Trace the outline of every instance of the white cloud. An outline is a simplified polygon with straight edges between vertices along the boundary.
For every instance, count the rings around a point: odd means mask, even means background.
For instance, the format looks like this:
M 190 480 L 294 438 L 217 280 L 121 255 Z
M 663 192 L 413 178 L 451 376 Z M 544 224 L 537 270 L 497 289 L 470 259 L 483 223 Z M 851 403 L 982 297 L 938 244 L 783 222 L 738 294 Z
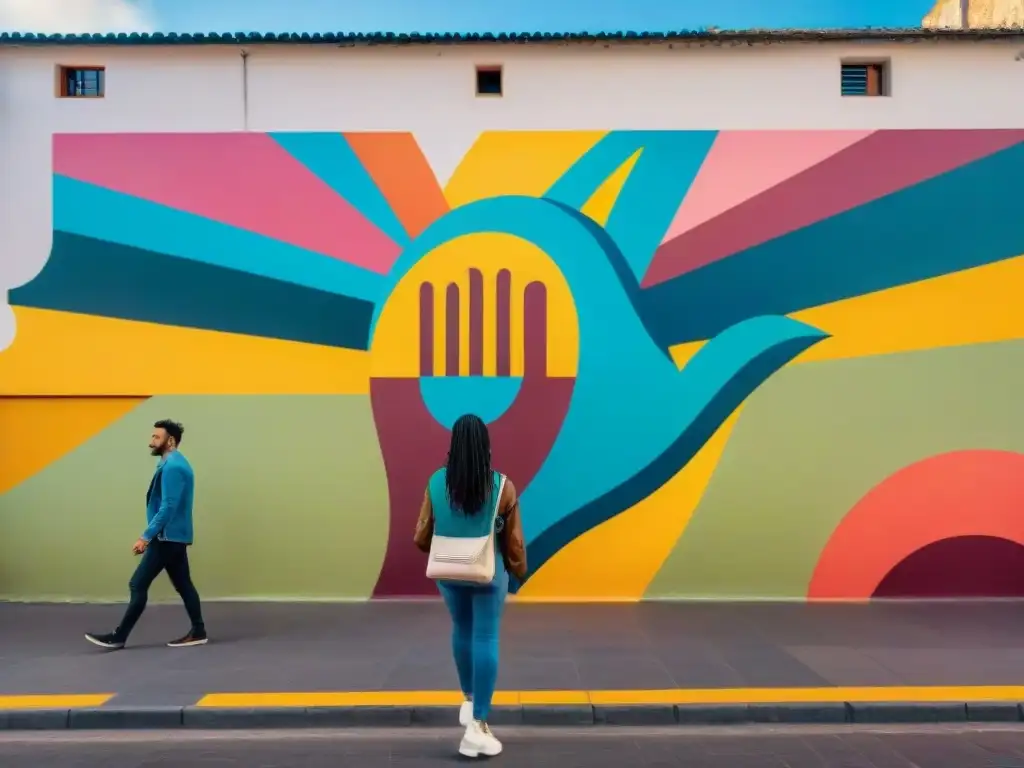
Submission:
M 12 32 L 57 33 L 149 32 L 155 31 L 154 19 L 147 0 L 0 0 L 0 31 Z

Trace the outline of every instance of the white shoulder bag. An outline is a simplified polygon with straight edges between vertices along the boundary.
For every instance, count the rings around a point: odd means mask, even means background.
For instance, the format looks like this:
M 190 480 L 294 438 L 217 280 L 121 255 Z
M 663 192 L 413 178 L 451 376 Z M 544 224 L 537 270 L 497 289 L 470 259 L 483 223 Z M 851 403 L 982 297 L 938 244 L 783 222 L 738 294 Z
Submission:
M 494 579 L 496 567 L 495 558 L 495 524 L 499 509 L 505 481 L 505 475 L 499 475 L 500 481 L 495 493 L 495 502 L 487 535 L 480 537 L 449 537 L 433 535 L 429 554 L 426 576 L 431 579 L 457 581 L 481 584 L 489 583 Z

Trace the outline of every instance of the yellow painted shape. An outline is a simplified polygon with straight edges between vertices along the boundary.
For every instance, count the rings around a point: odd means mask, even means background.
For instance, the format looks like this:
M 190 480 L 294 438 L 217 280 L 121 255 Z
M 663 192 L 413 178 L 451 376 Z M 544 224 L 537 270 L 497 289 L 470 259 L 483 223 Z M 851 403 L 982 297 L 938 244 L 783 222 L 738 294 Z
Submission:
M 419 374 L 419 306 L 421 285 L 428 282 L 434 286 L 434 373 L 442 376 L 445 368 L 445 295 L 448 284 L 455 283 L 460 290 L 460 376 L 469 374 L 469 269 L 476 268 L 482 272 L 484 283 L 484 376 L 496 374 L 496 280 L 500 269 L 509 268 L 512 276 L 511 317 L 511 371 L 514 376 L 522 375 L 524 365 L 523 322 L 524 291 L 528 282 L 539 281 L 547 286 L 548 345 L 547 349 L 548 375 L 558 377 L 574 376 L 577 372 L 579 336 L 575 306 L 568 286 L 560 271 L 544 252 L 532 244 L 509 235 L 488 233 L 469 235 L 452 240 L 431 252 L 405 275 L 391 295 L 381 313 L 371 346 L 370 371 L 374 377 L 416 378 Z
M 670 347 L 669 351 L 677 367 L 681 370 L 700 349 L 704 345 L 705 341 L 697 341 L 677 345 Z
M 882 686 L 874 687 L 732 688 L 702 689 L 497 691 L 492 702 L 496 706 L 519 705 L 598 705 L 715 704 L 866 702 L 911 702 L 916 703 L 1006 701 L 1020 701 L 1024 695 L 1024 686 Z M 198 707 L 244 708 L 284 707 L 435 706 L 459 706 L 463 699 L 462 694 L 455 691 L 250 693 L 208 694 L 197 703 Z
M 146 398 L 108 397 L 0 397 L 0 432 L 8 443 L 17 448 L 5 451 L 4 460 L 0 464 L 0 495 L 11 489 L 84 443 L 143 402 Z
M 596 705 L 674 704 L 712 704 L 870 702 L 964 702 L 1017 700 L 1024 691 L 1024 686 L 895 686 L 891 687 L 747 688 L 695 689 L 619 691 L 589 691 L 590 702 Z
M 60 694 L 56 695 L 0 695 L 0 710 L 43 709 L 71 709 L 102 706 L 112 699 L 115 694 L 73 694 L 69 695 Z
M 999 262 L 833 303 L 794 313 L 792 317 L 828 332 L 833 336 L 813 346 L 796 359 L 800 362 L 846 358 L 1006 340 L 1024 337 L 1024 312 L 1021 308 L 1021 295 L 1024 290 L 1024 255 Z
M 549 706 L 554 705 L 585 705 L 590 703 L 589 692 L 582 690 L 577 691 L 523 691 L 518 693 L 519 703 L 524 706 L 531 705 Z
M 1024 256 L 1017 256 L 1003 261 L 795 312 L 791 317 L 830 333 L 831 337 L 812 346 L 792 362 L 797 363 L 849 358 L 1024 338 L 1024 314 L 1019 305 L 1019 297 L 1024 288 Z M 673 346 L 668 350 L 681 368 L 706 342 L 697 341 Z
M 562 549 L 525 584 L 515 599 L 526 602 L 596 601 L 634 601 L 642 598 L 648 586 L 675 546 L 703 495 L 740 413 L 738 408 L 719 428 L 687 465 L 659 490 L 634 506 L 581 536 Z
M 411 706 L 460 706 L 464 698 L 460 691 L 372 691 L 368 692 L 229 693 L 207 694 L 196 705 L 200 707 L 247 708 L 364 707 Z M 495 692 L 492 703 L 497 706 L 514 706 L 519 704 L 519 694 L 515 692 Z
M 603 131 L 489 131 L 481 134 L 456 169 L 445 188 L 445 196 L 452 208 L 485 198 L 503 195 L 541 196 L 581 157 L 607 134 Z
M 582 207 L 581 212 L 588 216 L 596 222 L 604 226 L 624 185 L 640 156 L 642 150 L 638 150 L 619 167 L 613 174 L 609 176 Z
M 141 396 L 173 394 L 359 394 L 368 392 L 369 361 L 367 352 L 280 340 L 16 306 L 17 333 L 13 346 L 0 354 L 0 395 L 124 395 Z

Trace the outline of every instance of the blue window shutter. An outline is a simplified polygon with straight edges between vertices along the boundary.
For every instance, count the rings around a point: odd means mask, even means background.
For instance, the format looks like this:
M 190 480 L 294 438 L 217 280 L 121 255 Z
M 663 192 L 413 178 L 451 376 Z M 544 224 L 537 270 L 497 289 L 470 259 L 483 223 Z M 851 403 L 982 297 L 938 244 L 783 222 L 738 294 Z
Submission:
M 67 69 L 63 71 L 66 95 L 73 97 L 104 97 L 105 85 L 105 69 L 99 69 Z
M 868 95 L 868 65 L 843 64 L 841 70 L 841 96 L 864 96 Z

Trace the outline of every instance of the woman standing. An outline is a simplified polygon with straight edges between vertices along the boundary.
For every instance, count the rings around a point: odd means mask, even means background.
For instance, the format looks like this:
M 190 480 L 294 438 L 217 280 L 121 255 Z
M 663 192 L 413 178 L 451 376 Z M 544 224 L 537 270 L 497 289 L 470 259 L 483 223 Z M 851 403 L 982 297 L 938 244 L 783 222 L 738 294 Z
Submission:
M 435 472 L 427 485 L 414 537 L 415 545 L 432 556 L 427 575 L 436 574 L 439 590 L 453 620 L 452 646 L 464 702 L 460 709 L 460 722 L 466 729 L 458 752 L 466 757 L 496 756 L 503 748 L 486 724 L 498 674 L 500 621 L 508 586 L 509 572 L 519 580 L 525 576 L 527 565 L 518 501 L 514 484 L 491 467 L 490 435 L 484 422 L 476 415 L 463 415 L 453 426 L 446 466 Z M 485 551 L 474 564 L 466 566 L 467 543 L 471 549 L 476 541 L 494 551 Z M 460 554 L 444 555 L 443 548 Z

